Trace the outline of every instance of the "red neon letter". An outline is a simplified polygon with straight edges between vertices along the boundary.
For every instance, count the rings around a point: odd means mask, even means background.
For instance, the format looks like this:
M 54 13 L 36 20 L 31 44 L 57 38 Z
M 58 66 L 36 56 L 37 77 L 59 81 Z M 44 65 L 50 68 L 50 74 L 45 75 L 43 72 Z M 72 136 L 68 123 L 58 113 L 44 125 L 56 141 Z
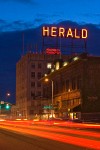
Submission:
M 72 30 L 73 29 L 69 28 L 67 33 L 67 37 L 71 36 L 72 38 L 73 36 Z
M 64 37 L 65 29 L 61 27 L 59 29 L 59 37 Z
M 82 38 L 87 38 L 87 30 L 86 29 L 82 29 Z
M 43 27 L 42 34 L 44 36 L 49 36 L 49 27 Z
M 56 31 L 57 31 L 57 27 L 51 27 L 51 36 L 57 37 L 55 36 L 57 36 Z
M 80 38 L 80 35 L 79 37 L 78 32 L 76 28 L 75 31 L 75 38 Z

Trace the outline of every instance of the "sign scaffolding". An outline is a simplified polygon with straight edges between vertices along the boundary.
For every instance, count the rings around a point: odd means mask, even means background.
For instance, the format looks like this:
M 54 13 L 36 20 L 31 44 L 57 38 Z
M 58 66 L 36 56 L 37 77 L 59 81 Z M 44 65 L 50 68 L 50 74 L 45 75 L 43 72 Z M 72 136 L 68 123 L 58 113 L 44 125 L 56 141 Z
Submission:
M 56 49 L 59 50 L 64 54 L 74 54 L 78 53 L 87 52 L 86 46 L 87 44 L 86 45 L 86 40 L 88 36 L 88 32 L 87 29 L 81 28 L 83 29 L 79 29 L 75 28 L 74 29 L 70 28 L 59 27 L 53 26 L 54 27 L 43 26 L 42 29 L 42 34 L 43 40 L 42 45 L 43 49 L 43 53 L 46 53 L 47 51 L 47 49 L 54 49 L 52 50 Z M 58 52 L 57 53 L 58 55 Z

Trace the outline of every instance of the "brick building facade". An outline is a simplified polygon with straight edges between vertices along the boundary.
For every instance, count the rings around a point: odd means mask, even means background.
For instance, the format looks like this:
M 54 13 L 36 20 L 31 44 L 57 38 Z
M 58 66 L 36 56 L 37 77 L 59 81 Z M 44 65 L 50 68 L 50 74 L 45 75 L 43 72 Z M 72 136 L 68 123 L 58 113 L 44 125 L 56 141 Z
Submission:
M 16 69 L 16 106 L 18 109 L 19 114 L 20 118 L 29 118 L 29 119 L 33 118 L 34 115 L 40 114 L 42 110 L 41 106 L 42 104 L 41 100 L 43 99 L 43 86 L 39 80 L 40 80 L 45 73 L 49 72 L 52 66 L 55 59 L 59 59 L 60 58 L 60 54 L 51 55 L 49 54 L 38 54 L 30 52 L 31 53 L 28 53 L 24 56 L 17 62 Z M 68 57 L 64 55 L 63 58 L 64 59 L 66 59 Z M 18 114 L 17 115 L 18 117 Z
M 99 81 L 100 73 L 100 57 L 90 56 L 84 53 L 78 56 L 73 57 L 65 61 L 60 62 L 63 63 L 59 69 L 56 69 L 56 67 L 58 63 L 58 61 L 56 62 L 55 63 L 54 67 L 55 71 L 50 73 L 45 77 L 42 79 L 43 83 L 44 83 L 44 79 L 47 78 L 53 81 L 53 101 L 54 105 L 55 113 L 57 117 L 62 116 L 64 117 L 65 116 L 72 118 L 80 118 L 82 113 L 93 113 L 100 112 L 100 79 Z M 51 82 L 47 83 L 49 84 L 44 84 L 44 95 L 47 96 L 48 94 L 51 100 L 51 92 L 52 88 L 51 86 Z

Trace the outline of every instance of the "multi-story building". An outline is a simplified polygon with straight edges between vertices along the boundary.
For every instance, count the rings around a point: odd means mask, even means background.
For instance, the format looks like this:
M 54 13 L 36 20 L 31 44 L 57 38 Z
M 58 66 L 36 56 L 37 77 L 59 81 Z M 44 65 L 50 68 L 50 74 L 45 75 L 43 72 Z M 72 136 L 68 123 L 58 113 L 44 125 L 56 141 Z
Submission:
M 99 81 L 100 73 L 100 57 L 90 56 L 86 54 L 81 54 L 81 55 L 73 57 L 68 60 L 62 62 L 62 64 L 60 68 L 58 68 L 58 61 L 56 62 L 55 63 L 54 67 L 55 71 L 50 73 L 45 77 L 41 79 L 43 82 L 43 83 L 48 79 L 52 81 L 53 85 L 52 85 L 50 81 L 49 84 L 44 84 L 44 95 L 48 95 L 50 98 L 51 100 L 52 92 L 52 87 L 53 89 L 53 106 L 55 111 L 55 115 L 64 117 L 65 116 L 69 116 L 69 118 L 80 118 L 82 113 L 82 115 L 85 115 L 87 113 L 92 113 L 92 117 L 93 115 L 93 113 L 99 113 L 99 118 L 100 116 L 100 79 Z
M 43 86 L 39 80 L 43 77 L 42 76 L 50 70 L 55 59 L 59 59 L 61 56 L 61 54 L 41 54 L 29 52 L 25 55 L 17 62 L 16 69 L 16 105 L 18 109 L 19 115 L 20 117 L 27 118 L 33 118 L 33 117 L 41 112 L 41 100 L 43 96 Z M 64 54 L 63 59 L 65 59 L 69 56 L 65 56 Z
M 12 120 L 19 119 L 20 119 L 20 114 L 19 109 L 14 103 L 11 108 L 11 118 Z

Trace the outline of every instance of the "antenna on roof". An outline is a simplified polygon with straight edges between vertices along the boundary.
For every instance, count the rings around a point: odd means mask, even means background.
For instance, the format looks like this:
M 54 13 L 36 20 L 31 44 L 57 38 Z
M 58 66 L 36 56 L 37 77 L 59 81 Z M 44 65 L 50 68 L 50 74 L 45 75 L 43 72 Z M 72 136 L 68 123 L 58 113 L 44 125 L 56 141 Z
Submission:
M 22 57 L 24 54 L 24 32 L 22 35 Z
M 36 44 L 36 49 L 38 54 L 38 44 Z
M 36 42 L 35 46 L 36 54 L 38 54 L 38 44 Z
M 61 49 L 62 51 L 61 47 L 62 49 L 61 45 L 62 47 L 61 42 L 61 36 L 60 39 L 60 60 L 61 58 Z

